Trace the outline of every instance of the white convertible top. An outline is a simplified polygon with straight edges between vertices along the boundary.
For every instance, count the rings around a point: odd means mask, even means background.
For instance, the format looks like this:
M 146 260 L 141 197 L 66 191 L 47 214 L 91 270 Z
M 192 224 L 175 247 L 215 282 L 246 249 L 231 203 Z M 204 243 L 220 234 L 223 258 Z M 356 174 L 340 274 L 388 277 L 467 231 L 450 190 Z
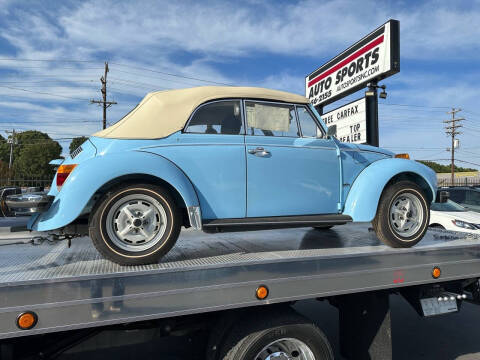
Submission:
M 129 139 L 152 139 L 165 137 L 183 129 L 192 112 L 201 104 L 211 100 L 225 98 L 244 98 L 270 100 L 293 103 L 309 104 L 307 97 L 282 91 L 251 87 L 234 87 L 206 86 L 184 89 L 154 92 L 147 94 L 143 100 L 130 112 L 115 124 L 92 135 L 97 137 Z

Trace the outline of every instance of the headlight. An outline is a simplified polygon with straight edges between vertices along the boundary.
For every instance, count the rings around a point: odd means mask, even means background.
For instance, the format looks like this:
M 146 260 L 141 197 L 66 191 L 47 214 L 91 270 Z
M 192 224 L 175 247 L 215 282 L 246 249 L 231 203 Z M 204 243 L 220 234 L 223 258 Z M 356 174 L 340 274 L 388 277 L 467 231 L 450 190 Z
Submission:
M 452 222 L 455 226 L 467 229 L 476 230 L 477 230 L 477 227 L 473 224 L 459 220 L 452 220 Z

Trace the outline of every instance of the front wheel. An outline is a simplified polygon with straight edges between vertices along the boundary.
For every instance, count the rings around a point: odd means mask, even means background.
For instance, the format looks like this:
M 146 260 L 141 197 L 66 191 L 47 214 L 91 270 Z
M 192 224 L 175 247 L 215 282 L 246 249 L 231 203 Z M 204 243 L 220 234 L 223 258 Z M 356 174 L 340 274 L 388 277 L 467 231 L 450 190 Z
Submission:
M 179 235 L 181 226 L 181 217 L 175 203 L 167 191 L 160 187 L 147 184 L 135 184 L 122 187 L 105 195 L 93 212 L 89 226 L 89 233 L 95 247 L 105 258 L 122 265 L 134 265 L 155 263 L 170 250 L 175 243 Z
M 376 216 L 372 223 L 378 238 L 386 244 L 392 247 L 410 247 L 418 243 L 423 237 L 428 227 L 430 214 L 429 207 L 429 203 L 424 192 L 416 183 L 409 181 L 402 181 L 389 186 L 384 191 L 379 202 Z

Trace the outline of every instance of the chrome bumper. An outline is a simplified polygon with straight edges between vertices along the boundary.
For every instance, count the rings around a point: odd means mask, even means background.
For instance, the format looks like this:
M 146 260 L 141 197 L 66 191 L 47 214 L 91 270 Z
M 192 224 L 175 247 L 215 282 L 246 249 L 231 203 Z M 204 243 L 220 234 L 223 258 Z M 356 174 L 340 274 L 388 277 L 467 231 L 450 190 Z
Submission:
M 10 211 L 14 213 L 16 217 L 17 216 L 28 216 L 33 214 L 42 212 L 47 211 L 53 199 L 53 197 L 43 193 L 27 193 L 25 194 L 11 195 L 7 196 L 5 202 Z

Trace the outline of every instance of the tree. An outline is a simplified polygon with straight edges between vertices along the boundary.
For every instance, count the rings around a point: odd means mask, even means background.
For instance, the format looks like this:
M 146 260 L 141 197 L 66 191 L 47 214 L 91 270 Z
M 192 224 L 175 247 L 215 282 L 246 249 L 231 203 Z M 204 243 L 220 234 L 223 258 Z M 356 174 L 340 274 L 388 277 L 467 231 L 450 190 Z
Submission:
M 73 138 L 69 146 L 69 152 L 71 153 L 76 149 L 88 139 L 88 137 L 82 136 L 74 138 Z
M 7 141 L 4 137 L 0 135 L 0 161 L 7 162 L 8 164 L 9 159 L 9 155 L 10 147 Z
M 32 178 L 51 179 L 54 174 L 54 167 L 48 164 L 50 161 L 61 157 L 62 148 L 59 143 L 51 139 L 48 134 L 37 131 L 27 131 L 16 134 L 18 143 L 14 146 L 13 157 L 13 166 L 16 178 L 23 178 L 25 179 Z
M 450 173 L 451 171 L 450 165 L 444 165 L 431 161 L 417 161 L 431 168 L 437 173 Z M 478 171 L 477 169 L 469 168 L 464 168 L 455 166 L 455 172 L 471 172 Z

